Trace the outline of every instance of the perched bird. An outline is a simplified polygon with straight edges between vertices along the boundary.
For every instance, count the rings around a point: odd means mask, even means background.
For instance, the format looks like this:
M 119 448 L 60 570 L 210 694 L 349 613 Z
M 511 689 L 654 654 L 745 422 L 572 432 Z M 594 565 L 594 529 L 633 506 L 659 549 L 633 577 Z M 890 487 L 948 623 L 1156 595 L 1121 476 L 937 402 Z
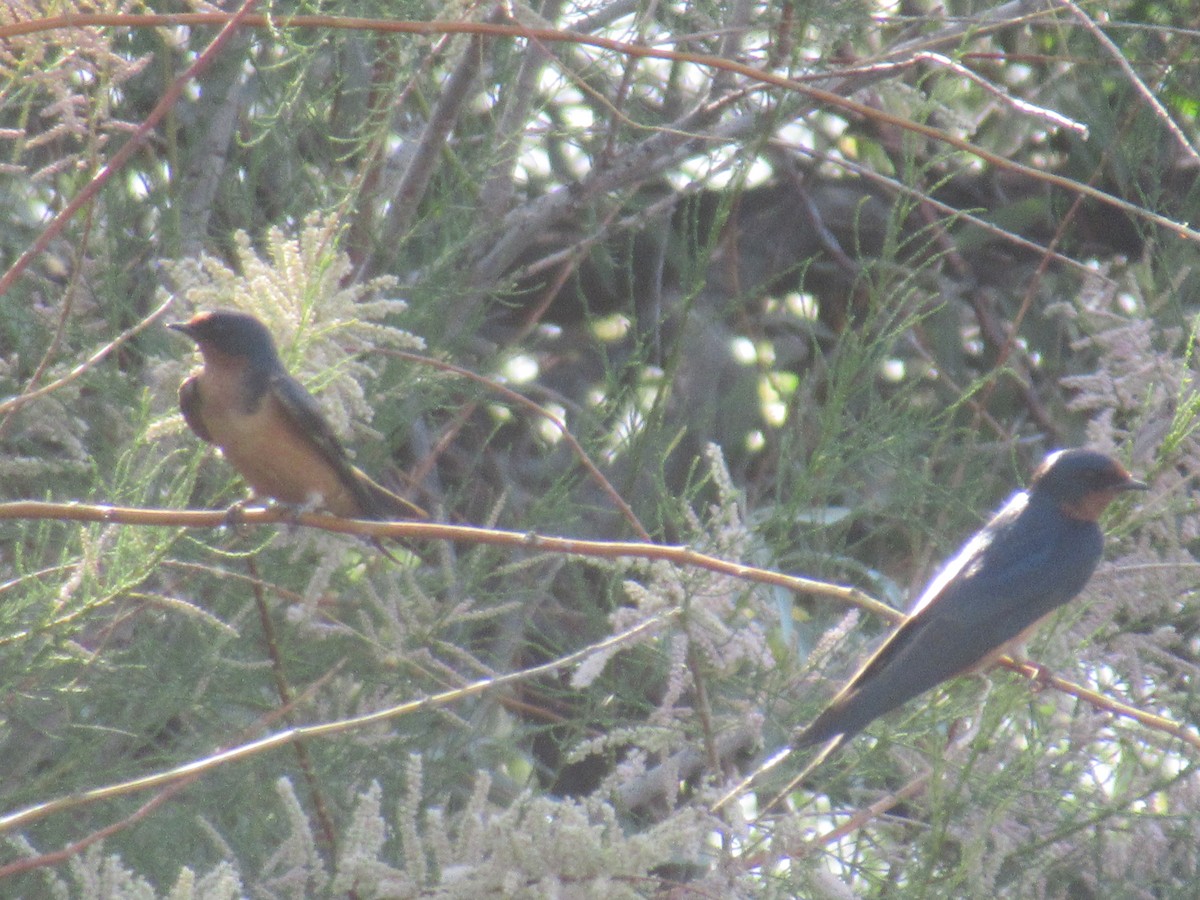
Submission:
M 1088 581 L 1102 554 L 1103 536 L 1096 520 L 1119 492 L 1148 489 L 1113 459 L 1096 451 L 1073 449 L 1050 454 L 1034 472 L 1029 490 L 1017 492 L 982 530 L 975 534 L 925 589 L 908 616 L 815 720 L 792 737 L 793 749 L 830 742 L 821 759 L 877 718 L 953 676 L 984 669 L 1021 643 L 1047 615 L 1076 596 Z
M 195 340 L 203 359 L 203 368 L 186 379 L 179 388 L 179 402 L 185 421 L 198 437 L 221 448 L 226 459 L 249 484 L 255 493 L 307 512 L 319 508 L 346 518 L 385 519 L 425 517 L 424 511 L 376 483 L 352 463 L 310 393 L 285 370 L 270 333 L 260 321 L 245 313 L 228 310 L 202 311 L 188 321 L 167 326 Z

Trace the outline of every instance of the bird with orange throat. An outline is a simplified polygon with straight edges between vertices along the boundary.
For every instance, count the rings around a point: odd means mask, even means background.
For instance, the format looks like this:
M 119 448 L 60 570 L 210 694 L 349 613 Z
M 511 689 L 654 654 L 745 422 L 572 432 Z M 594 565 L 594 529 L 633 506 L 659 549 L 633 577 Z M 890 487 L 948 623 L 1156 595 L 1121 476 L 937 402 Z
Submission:
M 202 311 L 187 321 L 167 325 L 196 342 L 204 366 L 180 384 L 179 401 L 184 420 L 199 438 L 219 447 L 227 460 L 258 496 L 269 498 L 300 511 L 324 510 L 336 516 L 377 520 L 426 518 L 426 513 L 419 507 L 383 487 L 353 465 L 312 395 L 286 371 L 269 331 L 257 318 L 234 310 Z

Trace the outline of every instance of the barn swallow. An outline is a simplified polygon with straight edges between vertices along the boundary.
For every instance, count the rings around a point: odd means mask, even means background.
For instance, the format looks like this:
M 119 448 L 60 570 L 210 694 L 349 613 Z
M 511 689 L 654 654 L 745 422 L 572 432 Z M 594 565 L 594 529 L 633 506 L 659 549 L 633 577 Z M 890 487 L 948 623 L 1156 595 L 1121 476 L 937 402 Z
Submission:
M 920 596 L 909 615 L 813 721 L 793 736 L 791 747 L 798 748 L 829 742 L 820 759 L 861 731 L 868 723 L 954 676 L 984 669 L 1025 640 L 1043 619 L 1081 592 L 1102 555 L 1103 534 L 1096 520 L 1120 492 L 1148 489 L 1146 484 L 1133 478 L 1116 460 L 1096 451 L 1073 449 L 1051 453 L 1034 472 L 1029 489 L 1017 492 L 935 577 Z
M 185 421 L 199 438 L 220 448 L 227 459 L 257 494 L 304 511 L 321 508 L 337 516 L 349 518 L 384 519 L 427 517 L 423 510 L 384 488 L 352 464 L 312 395 L 286 371 L 268 329 L 255 317 L 229 309 L 200 312 L 188 321 L 167 325 L 194 340 L 203 358 L 203 369 L 185 379 L 179 389 L 179 403 Z

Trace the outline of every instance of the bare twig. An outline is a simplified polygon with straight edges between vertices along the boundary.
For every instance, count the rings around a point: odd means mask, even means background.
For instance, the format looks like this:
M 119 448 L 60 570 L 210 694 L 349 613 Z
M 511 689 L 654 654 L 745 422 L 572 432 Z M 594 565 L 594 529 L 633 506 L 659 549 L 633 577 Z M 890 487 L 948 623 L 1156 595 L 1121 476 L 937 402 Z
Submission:
M 833 91 L 719 56 L 675 51 L 557 29 L 532 28 L 509 23 L 448 21 L 400 21 L 328 16 L 273 17 L 244 15 L 245 6 L 233 18 L 221 13 L 195 13 L 164 15 L 85 14 L 27 20 L 0 27 L 0 37 L 85 25 L 107 25 L 121 27 L 152 27 L 220 24 L 230 28 L 237 26 L 268 28 L 327 28 L 415 34 L 464 33 L 586 45 L 626 55 L 684 62 L 743 76 L 755 83 L 777 87 L 806 98 L 807 106 L 792 111 L 796 116 L 820 104 L 919 135 L 976 157 L 990 165 L 1077 194 L 1081 194 L 1163 228 L 1178 237 L 1200 243 L 1200 230 L 1083 183 L 1020 163 L 942 130 L 877 108 L 837 92 L 850 93 L 864 86 L 861 77 L 840 80 Z M 702 109 L 644 143 L 630 148 L 618 163 L 591 174 L 584 184 L 559 189 L 539 198 L 542 214 L 563 213 L 572 206 L 562 192 L 596 194 L 636 183 L 675 158 L 683 138 L 676 132 L 694 132 L 708 120 Z M 932 50 L 958 43 L 965 33 L 979 34 L 1049 14 L 1044 2 L 1021 0 L 990 10 L 985 17 L 964 20 L 941 32 L 895 48 L 882 59 L 906 57 L 919 50 Z M 718 130 L 728 138 L 752 129 L 761 117 L 752 115 Z M 476 278 L 510 260 L 511 247 L 501 254 L 491 253 L 488 266 L 476 266 Z M 504 233 L 520 223 L 511 212 L 498 229 Z M 0 294 L 12 283 L 8 273 L 0 281 Z M 174 96 L 164 96 L 161 105 Z
M 515 79 L 505 92 L 504 103 L 494 134 L 496 160 L 484 177 L 479 196 L 479 211 L 484 218 L 499 217 L 509 210 L 513 193 L 513 173 L 516 166 L 527 123 L 538 85 L 538 80 L 548 61 L 552 58 L 541 42 L 529 41 L 526 47 Z M 551 20 L 556 17 L 562 6 L 562 0 L 546 0 L 540 15 Z
M 161 791 L 131 814 L 55 851 L 24 858 L 0 866 L 0 879 L 45 867 L 57 865 L 70 859 L 95 844 L 131 827 L 146 818 L 163 804 L 183 791 L 200 778 L 202 770 L 181 777 L 166 784 Z M 297 702 L 306 702 L 342 668 L 339 663 L 307 687 Z M 268 727 L 291 711 L 295 704 L 269 712 L 256 724 L 258 728 Z
M 903 615 L 856 589 L 800 576 L 793 576 L 719 559 L 682 546 L 649 543 L 581 540 L 485 528 L 417 521 L 375 521 L 344 519 L 320 513 L 293 514 L 290 510 L 247 508 L 238 516 L 240 525 L 297 524 L 337 533 L 377 538 L 426 539 L 485 544 L 550 553 L 561 553 L 600 558 L 638 558 L 667 561 L 765 584 L 773 584 L 802 593 L 835 598 L 892 620 Z M 31 501 L 18 501 L 0 504 L 0 521 L 20 519 L 78 521 L 160 527 L 219 528 L 228 525 L 227 510 L 174 510 Z
M 78 211 L 95 197 L 103 186 L 120 170 L 148 139 L 191 82 L 209 66 L 248 18 L 256 0 L 246 0 L 234 14 L 223 14 L 210 24 L 222 24 L 221 31 L 187 69 L 172 82 L 146 118 L 131 135 L 129 139 L 75 197 L 56 215 L 35 240 L 0 278 L 0 297 L 6 293 L 34 259 L 38 257 L 61 232 Z M 38 19 L 14 23 L 0 30 L 20 34 L 44 30 L 52 19 Z M 95 24 L 120 24 L 115 22 L 88 22 L 89 16 L 68 15 L 53 18 L 55 28 L 72 28 Z M 265 23 L 264 17 L 257 17 Z
M 1059 4 L 1071 12 L 1094 38 L 1112 57 L 1131 84 L 1138 95 L 1148 104 L 1155 115 L 1194 164 L 1200 162 L 1200 154 L 1155 95 L 1139 76 L 1120 49 L 1086 13 L 1076 4 L 1070 0 L 1058 0 Z
M 469 88 L 475 81 L 482 63 L 485 41 L 482 33 L 475 33 L 467 44 L 453 72 L 442 88 L 436 105 L 424 129 L 397 190 L 386 227 L 385 244 L 402 240 L 416 218 L 420 202 L 424 196 L 434 173 L 436 160 L 444 151 L 446 141 L 453 129 L 467 101 Z
M 242 525 L 296 524 L 332 532 L 377 538 L 444 540 L 597 558 L 635 558 L 666 561 L 682 567 L 693 567 L 757 583 L 773 585 L 804 594 L 826 597 L 855 606 L 898 625 L 906 619 L 906 614 L 868 596 L 859 589 L 727 561 L 679 545 L 585 540 L 422 521 L 391 522 L 344 519 L 321 513 L 294 514 L 291 510 L 250 508 L 240 514 Z M 226 510 L 173 510 L 27 501 L 0 503 L 0 520 L 59 520 L 160 527 L 219 528 L 229 523 Z M 1200 750 L 1200 736 L 1168 718 L 1148 713 L 1047 673 L 1044 667 L 1002 656 L 997 663 L 1034 681 L 1079 698 L 1099 708 L 1171 735 Z
M 404 351 L 392 350 L 393 355 L 424 365 L 454 373 L 483 385 L 501 397 L 551 422 L 557 429 L 583 467 L 619 510 L 642 540 L 649 542 L 651 537 L 628 504 L 620 495 L 591 459 L 561 418 L 520 394 L 492 380 L 451 363 Z
M 1040 119 L 1052 126 L 1073 132 L 1082 139 L 1087 140 L 1089 130 L 1086 124 L 1069 118 L 1056 111 L 1039 106 L 1014 96 L 1003 88 L 992 83 L 972 70 L 954 61 L 942 54 L 929 51 L 918 51 L 907 59 L 874 63 L 849 70 L 844 74 L 887 74 L 897 70 L 908 69 L 922 62 L 928 63 L 947 70 L 974 83 L 987 93 L 1021 114 Z
M 174 297 L 170 297 L 134 326 L 126 330 L 96 351 L 86 360 L 60 378 L 37 389 L 20 394 L 0 403 L 0 415 L 9 415 L 25 405 L 73 382 L 95 366 L 109 355 L 162 316 L 174 301 Z
M 464 700 L 496 689 L 557 672 L 578 664 L 593 654 L 609 652 L 613 647 L 628 643 L 660 627 L 677 615 L 678 610 L 661 613 L 633 627 L 550 662 L 500 676 L 485 678 L 464 686 L 359 716 L 287 729 L 249 743 L 239 745 L 171 769 L 44 802 L 0 816 L 0 833 L 23 827 L 52 815 L 139 792 L 177 783 L 220 768 L 303 740 L 322 739 Z

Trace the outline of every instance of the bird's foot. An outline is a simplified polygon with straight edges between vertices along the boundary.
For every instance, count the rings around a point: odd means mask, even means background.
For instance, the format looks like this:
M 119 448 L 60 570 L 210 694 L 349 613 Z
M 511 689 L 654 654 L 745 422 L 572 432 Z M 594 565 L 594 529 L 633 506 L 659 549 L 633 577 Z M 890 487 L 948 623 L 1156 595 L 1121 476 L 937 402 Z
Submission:
M 319 507 L 319 503 L 310 501 L 298 504 L 279 501 L 272 501 L 272 508 L 280 510 L 289 532 L 294 532 L 300 525 L 300 517 L 315 510 Z
M 1054 677 L 1053 672 L 1046 666 L 1038 662 L 1025 661 L 1024 665 L 1033 672 L 1029 676 L 1033 684 L 1035 692 L 1040 692 L 1049 687 Z
M 248 500 L 239 500 L 227 508 L 225 515 L 225 527 L 229 528 L 240 535 L 246 533 L 245 516 L 245 511 L 250 501 Z

